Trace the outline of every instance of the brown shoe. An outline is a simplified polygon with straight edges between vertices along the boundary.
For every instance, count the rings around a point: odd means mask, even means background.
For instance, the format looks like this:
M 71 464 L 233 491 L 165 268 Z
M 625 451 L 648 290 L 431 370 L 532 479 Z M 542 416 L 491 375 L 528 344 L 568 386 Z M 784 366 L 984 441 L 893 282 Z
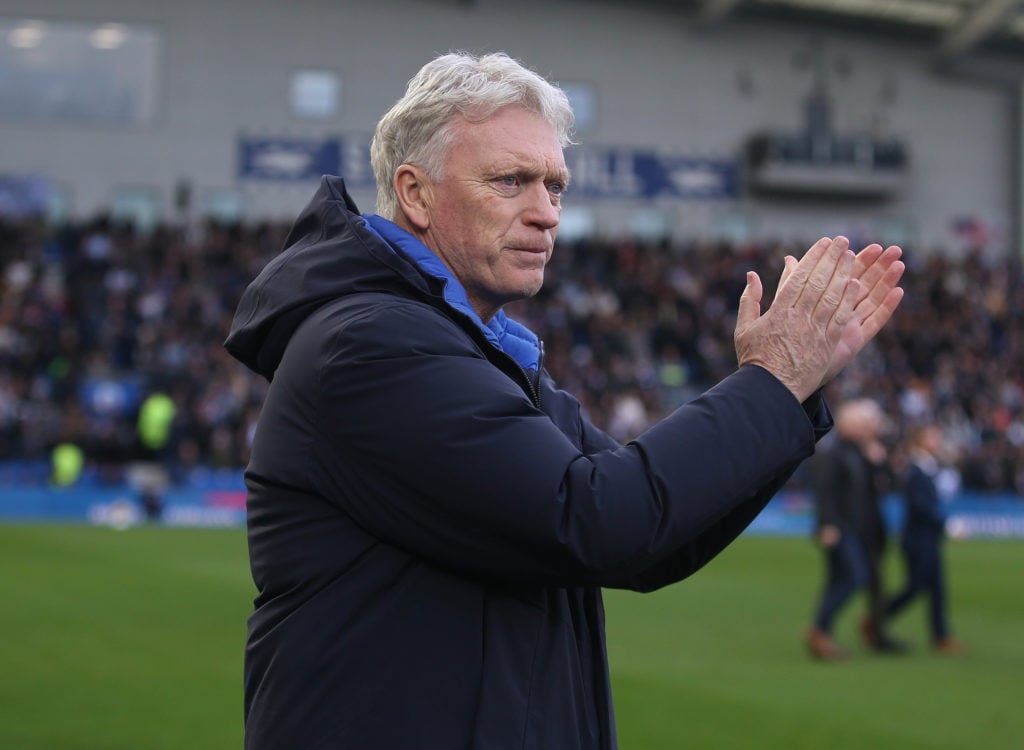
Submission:
M 811 655 L 815 658 L 825 661 L 841 661 L 848 658 L 847 652 L 826 633 L 818 628 L 812 627 L 808 632 L 806 638 L 806 645 Z
M 864 617 L 859 623 L 859 630 L 864 641 L 867 646 L 872 649 L 879 649 L 880 641 L 876 627 L 870 617 Z
M 958 655 L 964 653 L 966 649 L 962 643 L 950 637 L 943 637 L 936 640 L 933 645 L 935 653 L 949 655 Z
M 876 652 L 886 654 L 903 654 L 910 650 L 907 644 L 888 635 L 877 626 L 869 617 L 864 617 L 859 624 L 859 629 L 867 647 Z

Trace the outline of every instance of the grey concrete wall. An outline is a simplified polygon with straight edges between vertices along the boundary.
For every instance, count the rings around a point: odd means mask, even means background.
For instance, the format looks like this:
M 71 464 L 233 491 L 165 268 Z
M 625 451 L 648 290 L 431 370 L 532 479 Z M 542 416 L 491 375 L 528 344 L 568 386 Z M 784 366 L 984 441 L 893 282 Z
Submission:
M 86 217 L 104 208 L 118 185 L 152 186 L 161 198 L 162 211 L 172 216 L 174 183 L 187 178 L 198 197 L 207 189 L 242 187 L 252 216 L 290 219 L 305 201 L 314 186 L 239 186 L 236 176 L 236 140 L 239 134 L 310 136 L 370 134 L 376 120 L 402 92 L 406 80 L 431 56 L 451 49 L 504 50 L 554 80 L 591 83 L 597 93 L 598 121 L 580 140 L 592 145 L 655 148 L 709 156 L 734 156 L 749 133 L 767 128 L 794 130 L 801 126 L 801 103 L 811 84 L 811 74 L 793 61 L 818 43 L 829 67 L 847 71 L 834 77 L 835 123 L 841 131 L 876 126 L 909 142 L 914 163 L 910 186 L 898 199 L 871 205 L 818 204 L 748 198 L 722 203 L 658 201 L 675 234 L 682 236 L 748 231 L 789 241 L 837 231 L 889 241 L 912 241 L 923 247 L 951 244 L 951 221 L 966 215 L 1009 230 L 1012 184 L 1019 169 L 1009 156 L 1016 141 L 1013 94 L 1003 89 L 944 78 L 929 71 L 927 49 L 883 39 L 778 26 L 729 24 L 706 31 L 692 26 L 668 4 L 533 0 L 479 0 L 467 6 L 450 0 L 383 0 L 373 3 L 332 0 L 176 0 L 172 4 L 133 0 L 2 0 L 0 17 L 134 22 L 152 25 L 162 37 L 160 100 L 156 121 L 148 126 L 108 127 L 0 122 L 0 173 L 43 174 L 69 188 L 74 215 Z M 328 123 L 294 119 L 288 108 L 288 81 L 292 71 L 303 67 L 334 69 L 343 76 L 343 110 Z M 593 203 L 598 229 L 608 233 L 626 232 L 642 201 Z M 373 192 L 364 189 L 355 196 L 365 210 L 373 210 Z M 895 95 L 883 105 L 883 90 Z

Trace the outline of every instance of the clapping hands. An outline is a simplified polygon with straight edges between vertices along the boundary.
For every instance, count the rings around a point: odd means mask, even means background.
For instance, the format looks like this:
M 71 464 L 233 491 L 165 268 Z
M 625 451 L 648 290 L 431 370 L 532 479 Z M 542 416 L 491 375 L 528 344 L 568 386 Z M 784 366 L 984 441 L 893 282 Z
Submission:
M 747 273 L 747 286 L 740 299 L 735 334 L 735 346 L 739 365 L 754 364 L 762 366 L 778 378 L 801 402 L 835 377 L 886 324 L 902 300 L 903 290 L 897 286 L 905 268 L 900 247 L 871 244 L 855 255 L 845 237 L 819 239 L 800 260 L 787 256 L 777 292 L 770 308 L 762 314 L 761 307 L 763 285 L 755 272 Z

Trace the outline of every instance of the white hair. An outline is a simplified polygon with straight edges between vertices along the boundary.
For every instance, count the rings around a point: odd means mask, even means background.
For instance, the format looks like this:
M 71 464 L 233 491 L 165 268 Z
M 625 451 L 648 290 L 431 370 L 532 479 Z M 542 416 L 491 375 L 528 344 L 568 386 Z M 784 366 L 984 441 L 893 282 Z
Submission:
M 464 53 L 448 53 L 430 61 L 410 80 L 405 95 L 379 120 L 371 145 L 371 160 L 377 183 L 377 213 L 391 220 L 397 219 L 399 208 L 392 180 L 401 164 L 416 164 L 435 180 L 442 178 L 442 168 L 454 135 L 455 118 L 458 114 L 471 121 L 483 121 L 505 106 L 521 106 L 539 115 L 554 128 L 562 146 L 570 146 L 574 116 L 565 93 L 558 87 L 503 53 L 476 56 Z
M 843 436 L 855 439 L 875 435 L 881 430 L 884 422 L 885 416 L 879 404 L 871 398 L 857 398 L 841 405 L 836 412 L 835 421 L 837 432 Z

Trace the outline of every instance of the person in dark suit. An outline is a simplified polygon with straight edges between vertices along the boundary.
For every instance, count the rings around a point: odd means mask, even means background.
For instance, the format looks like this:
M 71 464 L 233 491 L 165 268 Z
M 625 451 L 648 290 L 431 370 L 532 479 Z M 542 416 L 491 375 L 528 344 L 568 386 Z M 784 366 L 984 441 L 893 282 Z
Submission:
M 927 594 L 929 602 L 928 615 L 933 647 L 940 653 L 958 653 L 963 650 L 962 644 L 951 637 L 947 614 L 946 588 L 942 549 L 946 518 L 937 480 L 941 467 L 939 461 L 944 445 L 944 437 L 941 428 L 933 423 L 914 428 L 909 437 L 910 463 L 903 490 L 906 507 L 906 513 L 901 542 L 907 573 L 907 582 L 900 592 L 888 600 L 885 606 L 885 617 L 896 616 L 921 594 Z
M 868 598 L 868 614 L 860 623 L 861 632 L 867 645 L 875 651 L 892 652 L 903 650 L 903 645 L 888 636 L 883 629 L 885 607 L 881 573 L 887 533 L 879 502 L 890 473 L 886 461 L 886 450 L 881 440 L 884 418 L 879 405 L 871 399 L 863 398 L 846 402 L 837 410 L 835 437 L 821 446 L 809 464 L 817 514 L 816 537 L 825 554 L 826 582 L 818 602 L 813 624 L 806 634 L 807 647 L 813 656 L 826 660 L 841 660 L 849 655 L 832 637 L 835 618 L 857 592 L 866 590 Z

